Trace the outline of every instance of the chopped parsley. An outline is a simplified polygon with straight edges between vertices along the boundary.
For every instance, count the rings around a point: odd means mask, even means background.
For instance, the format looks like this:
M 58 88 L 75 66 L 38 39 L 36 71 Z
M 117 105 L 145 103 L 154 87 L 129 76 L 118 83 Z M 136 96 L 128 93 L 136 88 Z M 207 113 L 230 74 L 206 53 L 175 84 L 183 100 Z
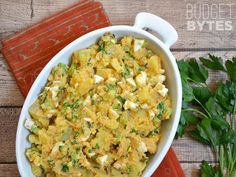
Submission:
M 117 87 L 115 85 L 111 84 L 106 84 L 107 89 L 109 90 L 113 90 Z
M 124 100 L 126 99 L 120 96 L 115 97 L 118 99 L 120 103 L 124 104 L 126 100 Z
M 94 148 L 95 149 L 99 149 L 100 147 L 98 143 L 97 142 Z
M 131 133 L 139 134 L 138 133 L 138 131 L 134 128 L 132 128 L 130 132 Z
M 128 78 L 129 78 L 131 73 L 130 72 L 129 68 L 126 66 L 124 69 L 123 74 L 122 72 L 123 76 L 123 77 Z
M 69 168 L 67 164 L 62 164 L 62 166 L 61 171 L 64 172 L 68 172 L 69 170 Z
M 158 119 L 162 119 L 161 118 L 165 109 L 165 104 L 162 102 L 158 104 L 157 107 L 157 108 L 159 112 L 157 116 Z

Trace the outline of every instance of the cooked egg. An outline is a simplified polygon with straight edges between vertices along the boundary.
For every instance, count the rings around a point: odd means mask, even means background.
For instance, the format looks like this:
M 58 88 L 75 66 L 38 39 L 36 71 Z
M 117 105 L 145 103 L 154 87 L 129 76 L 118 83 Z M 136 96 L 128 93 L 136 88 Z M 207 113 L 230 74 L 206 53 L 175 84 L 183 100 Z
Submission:
M 147 76 L 146 72 L 141 71 L 141 75 L 140 73 L 137 77 L 136 75 L 136 81 L 139 86 L 144 86 L 146 84 Z
M 107 160 L 108 156 L 109 155 L 105 155 L 97 158 L 101 165 L 103 166 Z
M 131 85 L 131 86 L 136 87 L 136 84 L 133 78 L 129 78 L 125 80 Z
M 124 108 L 125 110 L 129 109 L 133 110 L 137 108 L 138 105 L 137 104 L 133 102 L 128 100 L 129 101 L 125 101 Z
M 116 120 L 119 116 L 119 115 L 116 111 L 111 108 L 109 110 L 109 117 L 111 118 L 115 118 Z
M 134 42 L 134 52 L 135 52 L 141 49 L 145 41 L 141 39 L 135 39 Z
M 169 90 L 165 87 L 164 87 L 160 90 L 158 90 L 158 92 L 161 96 L 165 97 L 167 95 L 168 91 Z
M 138 152 L 142 153 L 147 152 L 147 148 L 145 143 L 144 142 L 140 142 L 137 150 L 138 150 Z
M 96 84 L 101 82 L 105 79 L 104 78 L 98 75 L 94 75 L 95 81 Z
M 30 120 L 29 118 L 25 120 L 25 124 L 24 124 L 27 129 L 30 130 L 31 130 L 34 125 L 35 127 L 35 123 L 31 118 Z

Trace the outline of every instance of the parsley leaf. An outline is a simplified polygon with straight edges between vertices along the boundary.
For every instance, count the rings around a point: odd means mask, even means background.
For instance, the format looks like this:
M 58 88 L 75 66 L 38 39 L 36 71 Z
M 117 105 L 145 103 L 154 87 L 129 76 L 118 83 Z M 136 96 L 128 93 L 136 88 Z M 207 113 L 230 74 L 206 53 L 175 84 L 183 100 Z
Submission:
M 235 97 L 236 95 L 236 83 L 228 81 L 229 82 L 224 83 L 220 82 L 216 91 L 216 99 L 217 99 L 219 104 L 225 109 L 231 112 L 233 112 L 234 108 L 234 106 L 236 103 Z
M 211 115 L 213 117 L 221 117 L 225 116 L 226 113 L 218 103 L 215 98 L 211 97 L 212 98 L 208 98 L 210 99 L 206 102 L 205 107 Z
M 201 173 L 201 177 L 220 177 L 219 171 L 217 171 L 217 169 L 212 167 L 212 166 L 205 161 L 203 161 L 201 165 L 201 170 L 200 168 Z
M 227 60 L 225 63 L 225 67 L 226 65 L 228 75 L 232 81 L 236 81 L 236 57 L 233 57 L 232 60 Z
M 211 123 L 211 119 L 207 118 L 205 118 L 197 125 L 197 129 L 192 132 L 192 136 L 201 142 L 205 144 L 208 144 L 214 147 L 216 147 L 217 144 L 219 144 L 219 132 L 212 127 Z
M 188 84 L 187 78 L 183 76 L 181 79 L 182 83 L 183 95 L 183 99 L 184 101 L 189 102 L 193 100 L 194 98 L 193 90 L 189 83 Z
M 184 77 L 188 76 L 188 68 L 189 66 L 188 61 L 182 60 L 178 61 L 177 60 L 178 67 L 181 74 L 181 76 L 186 76 Z
M 212 95 L 212 94 L 208 87 L 204 86 L 199 86 L 191 88 L 193 89 L 193 91 L 194 97 L 202 103 L 206 103 L 208 100 Z
M 182 137 L 184 134 L 186 127 L 186 126 L 191 125 L 196 123 L 198 119 L 193 113 L 192 111 L 182 111 L 180 119 L 179 126 L 178 126 L 175 138 Z
M 202 177 L 231 177 L 235 176 L 236 170 L 236 57 L 226 61 L 223 64 L 223 60 L 219 57 L 209 54 L 209 58 L 200 58 L 201 63 L 198 63 L 196 59 L 177 61 L 181 76 L 183 93 L 182 111 L 178 128 L 176 134 L 176 138 L 181 137 L 187 129 L 190 124 L 192 128 L 191 136 L 198 141 L 211 147 L 213 153 L 218 157 L 219 165 L 213 167 L 206 162 L 202 163 L 200 172 Z M 212 69 L 216 71 L 222 71 L 227 73 L 229 77 L 226 82 L 220 81 L 215 90 L 210 89 L 206 81 L 208 77 L 208 69 Z
M 198 62 L 194 59 L 190 59 L 189 64 L 189 76 L 192 80 L 196 82 L 200 82 L 205 83 L 208 77 L 208 72 L 204 66 L 200 64 L 198 64 Z
M 209 54 L 209 59 L 202 57 L 200 57 L 200 62 L 201 60 L 202 64 L 208 68 L 213 70 L 217 70 L 226 71 L 221 57 L 219 57 Z

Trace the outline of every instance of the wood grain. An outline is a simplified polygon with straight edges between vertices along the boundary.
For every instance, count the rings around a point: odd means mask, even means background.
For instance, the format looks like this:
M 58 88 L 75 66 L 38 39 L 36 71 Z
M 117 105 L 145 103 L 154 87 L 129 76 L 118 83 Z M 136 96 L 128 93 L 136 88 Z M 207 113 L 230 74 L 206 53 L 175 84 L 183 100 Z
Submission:
M 0 108 L 0 143 L 1 141 L 0 146 L 1 151 L 0 154 L 0 162 L 14 162 L 16 161 L 15 154 L 15 142 L 16 130 L 18 119 L 20 112 L 21 109 L 19 108 Z M 1 170 L 0 172 L 1 174 Z
M 18 168 L 17 170 L 17 165 L 15 164 L 0 164 L 0 177 L 19 177 Z M 198 171 L 200 164 L 201 163 L 190 163 L 192 164 L 186 163 L 181 163 L 181 167 L 182 167 L 185 173 L 186 177 L 196 177 L 200 176 L 198 175 Z
M 0 55 L 0 106 L 20 106 L 22 105 L 24 100 L 22 95 L 21 94 L 13 76 L 5 60 L 1 54 Z
M 215 29 L 209 30 L 206 25 L 202 31 L 198 29 L 189 32 L 186 25 L 188 20 L 186 16 L 187 10 L 187 4 L 195 4 L 196 0 L 178 0 L 180 1 L 172 0 L 167 1 L 163 0 L 154 1 L 156 0 L 142 0 L 144 1 L 136 0 L 129 1 L 123 0 L 101 0 L 107 13 L 113 25 L 124 24 L 132 25 L 136 14 L 141 11 L 145 11 L 153 13 L 162 17 L 171 23 L 177 29 L 180 38 L 174 48 L 235 48 L 236 38 L 236 30 L 228 31 L 216 31 Z M 33 7 L 30 0 L 1 0 L 2 10 L 0 18 L 1 27 L 0 32 L 1 36 L 4 37 L 29 26 L 52 14 L 69 6 L 78 1 L 75 0 L 68 1 L 54 0 L 33 0 Z M 230 20 L 234 30 L 236 27 L 236 5 L 234 4 L 235 0 L 225 0 L 223 4 L 232 4 L 231 14 L 231 18 L 227 18 L 230 12 L 228 6 L 221 6 L 221 11 L 226 12 L 221 16 L 226 20 Z M 210 0 L 198 0 L 198 4 L 208 4 L 209 6 L 214 3 Z M 214 4 L 218 5 L 223 2 L 220 0 L 215 0 Z M 207 18 L 206 21 L 216 21 L 211 18 Z M 219 8 L 213 10 L 218 14 Z M 207 13 L 207 9 L 203 12 Z
M 0 164 L 0 177 L 18 177 L 20 176 L 18 171 L 17 166 L 16 164 Z

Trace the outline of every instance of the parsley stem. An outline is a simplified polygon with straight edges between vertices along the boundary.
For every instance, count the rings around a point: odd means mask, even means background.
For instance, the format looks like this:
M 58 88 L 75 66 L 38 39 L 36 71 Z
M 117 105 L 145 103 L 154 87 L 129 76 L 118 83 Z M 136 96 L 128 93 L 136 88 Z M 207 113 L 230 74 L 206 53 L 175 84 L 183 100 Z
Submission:
M 224 161 L 225 163 L 224 154 L 224 149 L 223 145 L 220 145 L 219 148 L 219 162 L 220 170 L 222 177 L 224 174 L 224 168 L 225 164 Z
M 188 108 L 190 109 L 183 109 L 182 112 L 192 111 L 197 113 L 201 115 L 206 118 L 208 118 L 208 116 L 202 112 L 196 109 Z
M 204 110 L 208 115 L 209 118 L 212 118 L 210 113 L 208 111 L 198 99 L 194 97 L 194 99 Z
M 194 80 L 190 78 L 187 79 L 194 83 L 198 85 L 208 87 L 208 86 L 205 81 L 204 83 L 197 82 Z

